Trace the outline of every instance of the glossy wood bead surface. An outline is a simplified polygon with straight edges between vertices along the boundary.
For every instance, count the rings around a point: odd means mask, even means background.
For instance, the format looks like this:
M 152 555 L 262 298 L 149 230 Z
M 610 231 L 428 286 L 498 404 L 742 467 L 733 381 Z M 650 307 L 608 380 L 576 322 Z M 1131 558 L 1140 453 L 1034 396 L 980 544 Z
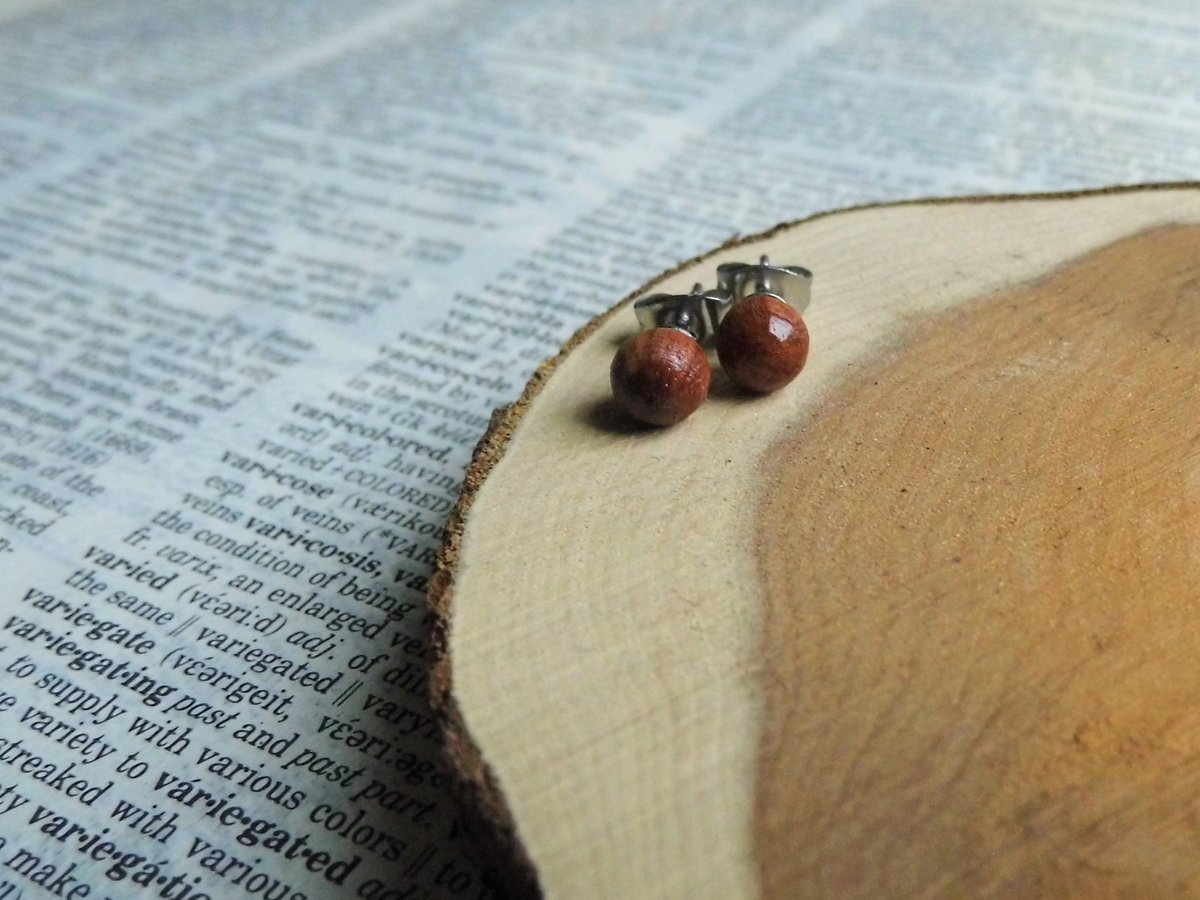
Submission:
M 806 363 L 810 341 L 808 329 L 800 315 L 795 309 L 777 297 L 767 294 L 755 294 L 736 303 L 721 322 L 717 340 L 717 351 L 722 367 L 731 380 L 743 388 L 760 393 L 775 391 L 792 381 L 800 372 Z
M 672 425 L 686 418 L 700 406 L 707 397 L 711 379 L 711 371 L 705 352 L 693 338 L 673 328 L 654 328 L 639 333 L 628 340 L 617 353 L 611 365 L 610 378 L 614 397 L 619 406 L 632 417 L 644 423 L 660 426 Z

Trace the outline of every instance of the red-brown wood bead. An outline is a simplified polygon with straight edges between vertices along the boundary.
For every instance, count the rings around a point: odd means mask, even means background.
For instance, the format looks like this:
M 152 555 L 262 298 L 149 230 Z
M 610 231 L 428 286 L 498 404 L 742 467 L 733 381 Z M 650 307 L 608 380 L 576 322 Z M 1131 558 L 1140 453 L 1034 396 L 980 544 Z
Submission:
M 614 357 L 610 371 L 610 379 L 615 400 L 625 412 L 641 422 L 659 426 L 667 426 L 683 420 L 698 408 L 706 399 L 711 381 L 711 370 L 705 352 L 693 338 L 673 328 L 656 328 L 640 332 L 625 343 Z
M 764 393 L 779 389 L 794 379 L 806 364 L 810 340 L 808 329 L 800 315 L 794 308 L 776 297 L 766 294 L 756 294 L 742 300 L 734 305 L 721 321 L 716 344 L 718 357 L 725 372 L 739 386 L 752 391 Z

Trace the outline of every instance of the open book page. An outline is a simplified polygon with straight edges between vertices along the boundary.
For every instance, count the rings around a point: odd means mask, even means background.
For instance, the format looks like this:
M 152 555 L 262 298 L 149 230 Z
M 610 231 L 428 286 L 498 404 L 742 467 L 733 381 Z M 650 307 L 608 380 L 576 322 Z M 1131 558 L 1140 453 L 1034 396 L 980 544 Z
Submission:
M 723 2 L 509 3 L 219 2 L 185 5 L 73 2 L 15 4 L 0 12 L 0 897 L 326 898 L 485 897 L 490 892 L 464 850 L 426 698 L 428 633 L 423 591 L 463 469 L 493 407 L 513 399 L 535 366 L 581 324 L 655 273 L 731 236 L 831 206 L 930 194 L 1045 189 L 1193 176 L 1199 159 L 1197 98 L 1177 91 L 1195 48 L 1200 16 L 1185 3 Z

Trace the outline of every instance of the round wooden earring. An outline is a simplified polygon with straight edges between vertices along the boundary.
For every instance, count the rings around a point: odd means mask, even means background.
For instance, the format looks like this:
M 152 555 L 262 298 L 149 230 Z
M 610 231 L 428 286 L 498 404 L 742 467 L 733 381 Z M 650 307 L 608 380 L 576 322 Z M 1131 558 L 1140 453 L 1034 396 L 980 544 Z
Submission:
M 711 381 L 711 369 L 705 352 L 694 338 L 679 330 L 666 326 L 640 332 L 625 342 L 615 356 L 610 369 L 610 378 L 614 399 L 627 414 L 644 423 L 659 426 L 673 425 L 691 415 L 707 397 Z
M 764 393 L 775 391 L 789 383 L 800 373 L 806 363 L 810 342 L 809 332 L 801 316 L 789 305 L 774 295 L 764 293 L 751 295 L 734 305 L 721 324 L 716 343 L 718 357 L 725 372 L 737 385 L 753 392 Z
M 778 390 L 796 378 L 806 364 L 810 343 L 809 331 L 800 313 L 810 300 L 812 273 L 800 267 L 772 266 L 764 256 L 758 265 L 731 263 L 719 267 L 718 276 L 722 289 L 730 293 L 733 303 L 721 320 L 716 341 L 717 354 L 723 369 L 734 383 L 747 390 L 758 393 L 766 393 Z
M 641 422 L 657 426 L 674 425 L 690 415 L 706 400 L 711 382 L 711 368 L 701 342 L 714 331 L 729 301 L 722 292 L 703 292 L 700 285 L 687 295 L 656 294 L 635 303 L 634 309 L 643 330 L 624 343 L 615 356 L 610 368 L 610 379 L 614 400 L 627 414 Z

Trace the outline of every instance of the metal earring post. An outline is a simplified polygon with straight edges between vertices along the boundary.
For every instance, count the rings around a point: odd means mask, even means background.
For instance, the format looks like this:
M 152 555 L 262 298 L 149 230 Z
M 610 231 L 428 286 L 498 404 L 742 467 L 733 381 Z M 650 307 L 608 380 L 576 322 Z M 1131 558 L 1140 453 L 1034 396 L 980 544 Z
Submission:
M 699 342 L 703 342 L 715 333 L 721 319 L 733 300 L 727 291 L 719 288 L 706 292 L 698 282 L 688 295 L 654 294 L 635 302 L 634 311 L 641 329 L 661 327 L 673 328 L 683 332 Z
M 754 294 L 767 294 L 775 297 L 790 305 L 798 312 L 803 312 L 810 304 L 813 273 L 804 267 L 796 266 L 779 266 L 771 264 L 767 256 L 763 255 L 758 264 L 742 263 L 727 263 L 717 266 L 718 289 L 730 295 L 732 304 Z

